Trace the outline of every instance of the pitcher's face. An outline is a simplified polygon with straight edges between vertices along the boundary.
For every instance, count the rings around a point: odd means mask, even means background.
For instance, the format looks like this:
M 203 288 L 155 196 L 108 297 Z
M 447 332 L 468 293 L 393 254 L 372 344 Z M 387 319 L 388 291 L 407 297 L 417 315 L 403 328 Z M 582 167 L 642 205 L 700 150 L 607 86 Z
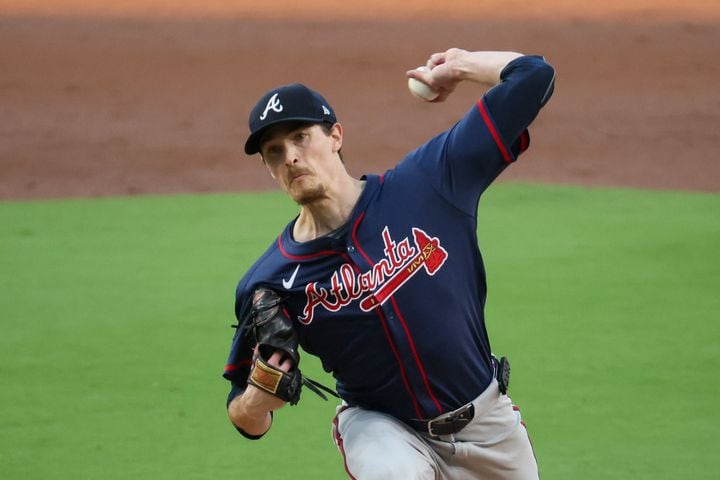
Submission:
M 286 125 L 281 124 L 270 131 L 263 140 L 261 146 L 261 155 L 272 176 L 297 204 L 303 205 L 325 197 L 337 169 L 337 163 L 341 162 L 337 154 L 342 145 L 342 127 L 335 123 L 328 133 L 318 124 L 296 126 L 292 124 Z

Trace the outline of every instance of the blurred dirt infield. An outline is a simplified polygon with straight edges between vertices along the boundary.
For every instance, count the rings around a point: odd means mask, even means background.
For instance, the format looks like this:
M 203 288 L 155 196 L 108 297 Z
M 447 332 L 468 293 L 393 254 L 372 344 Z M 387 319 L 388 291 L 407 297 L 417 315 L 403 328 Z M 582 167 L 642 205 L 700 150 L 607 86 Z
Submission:
M 560 0 L 538 4 L 526 0 L 450 2 L 454 9 L 446 16 L 436 2 L 415 2 L 403 13 L 393 3 L 374 0 L 333 6 L 328 2 L 255 2 L 189 1 L 178 8 L 160 0 L 106 2 L 83 0 L 0 2 L 0 199 L 15 199 L 276 188 L 258 160 L 242 155 L 248 109 L 261 94 L 273 86 L 300 80 L 321 91 L 334 107 L 347 132 L 343 151 L 349 168 L 355 174 L 384 171 L 421 142 L 445 128 L 471 106 L 476 95 L 470 85 L 463 85 L 445 105 L 422 104 L 407 93 L 404 71 L 424 62 L 430 53 L 453 46 L 544 54 L 558 70 L 556 95 L 531 130 L 532 149 L 501 178 L 550 182 L 712 191 L 720 192 L 720 64 L 720 3 L 695 0 L 680 2 L 641 0 L 628 7 L 615 0 L 590 7 Z

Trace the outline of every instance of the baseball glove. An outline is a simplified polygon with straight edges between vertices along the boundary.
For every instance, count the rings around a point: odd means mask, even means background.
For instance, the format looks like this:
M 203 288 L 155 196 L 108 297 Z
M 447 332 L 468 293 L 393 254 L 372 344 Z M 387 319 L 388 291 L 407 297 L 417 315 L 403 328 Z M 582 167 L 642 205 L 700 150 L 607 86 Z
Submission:
M 299 402 L 302 385 L 305 385 L 321 397 L 327 401 L 327 397 L 319 390 L 321 389 L 337 397 L 334 391 L 314 381 L 303 376 L 299 368 L 300 358 L 298 350 L 298 341 L 293 329 L 292 322 L 287 311 L 282 305 L 282 300 L 276 292 L 268 288 L 260 287 L 253 292 L 252 304 L 245 327 L 251 329 L 256 345 L 256 353 L 253 359 L 253 363 L 247 383 L 263 390 L 293 405 Z M 282 356 L 292 361 L 292 368 L 287 373 L 269 364 L 270 357 L 277 351 L 281 352 Z

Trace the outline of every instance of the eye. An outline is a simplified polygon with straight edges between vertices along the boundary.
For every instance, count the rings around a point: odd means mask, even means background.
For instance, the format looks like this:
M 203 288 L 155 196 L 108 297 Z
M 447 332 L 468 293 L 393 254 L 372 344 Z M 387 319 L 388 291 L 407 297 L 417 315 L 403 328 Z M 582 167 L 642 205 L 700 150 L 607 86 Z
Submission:
M 295 137 L 297 141 L 302 141 L 306 140 L 310 136 L 308 132 L 306 131 L 300 131 L 296 133 Z
M 280 146 L 276 145 L 270 145 L 272 146 L 268 146 L 265 150 L 264 157 L 270 158 L 275 157 L 276 157 L 282 153 L 282 149 Z

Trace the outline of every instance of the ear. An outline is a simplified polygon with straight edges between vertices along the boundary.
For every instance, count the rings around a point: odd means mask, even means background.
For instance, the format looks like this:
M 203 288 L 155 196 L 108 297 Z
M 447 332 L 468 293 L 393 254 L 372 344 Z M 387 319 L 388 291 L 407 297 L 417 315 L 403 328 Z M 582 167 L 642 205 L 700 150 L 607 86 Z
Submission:
M 340 123 L 336 123 L 331 127 L 330 135 L 333 140 L 333 153 L 339 152 L 342 147 L 343 137 L 343 128 Z

